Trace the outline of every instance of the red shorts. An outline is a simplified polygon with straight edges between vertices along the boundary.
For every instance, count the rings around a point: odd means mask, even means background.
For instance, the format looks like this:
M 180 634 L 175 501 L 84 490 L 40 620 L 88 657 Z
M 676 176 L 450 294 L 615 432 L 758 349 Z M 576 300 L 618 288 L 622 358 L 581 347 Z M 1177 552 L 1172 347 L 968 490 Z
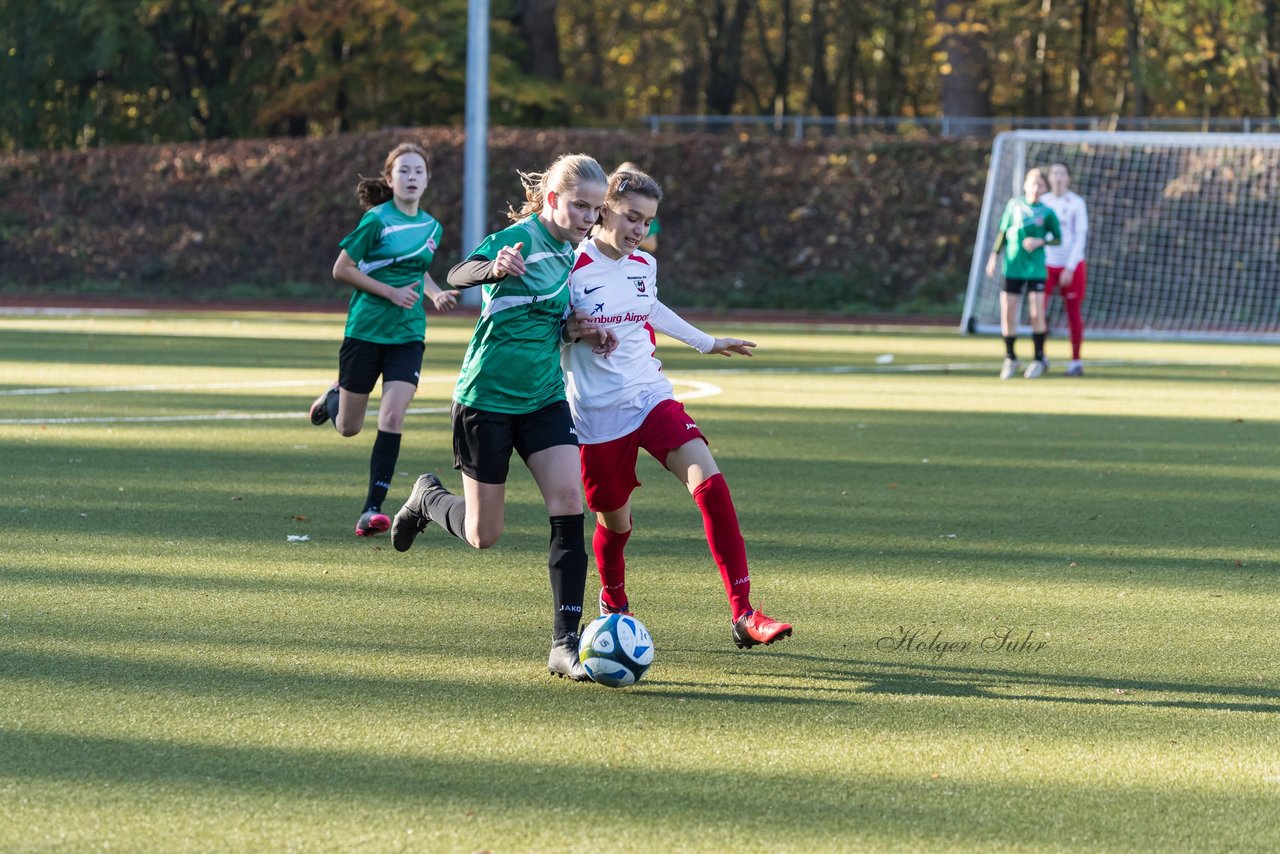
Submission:
M 585 497 L 589 508 L 594 512 L 609 512 L 625 505 L 634 489 L 641 485 L 636 475 L 638 452 L 642 448 L 664 465 L 668 454 L 694 439 L 707 440 L 699 428 L 687 414 L 682 404 L 675 400 L 666 400 L 653 408 L 637 431 L 610 441 L 596 444 L 583 444 L 580 449 Z
M 1062 289 L 1062 295 L 1064 299 L 1073 298 L 1083 300 L 1086 288 L 1086 263 L 1082 260 L 1076 267 L 1070 284 Z M 1059 278 L 1065 267 L 1046 266 L 1046 282 L 1045 293 L 1047 302 L 1049 298 L 1058 287 L 1059 283 Z

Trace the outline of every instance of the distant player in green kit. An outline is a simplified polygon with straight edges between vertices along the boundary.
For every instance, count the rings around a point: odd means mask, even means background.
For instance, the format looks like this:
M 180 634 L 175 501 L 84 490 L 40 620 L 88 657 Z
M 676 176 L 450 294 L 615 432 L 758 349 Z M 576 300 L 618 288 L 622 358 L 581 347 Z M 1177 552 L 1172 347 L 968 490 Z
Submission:
M 1044 374 L 1048 366 L 1044 356 L 1044 343 L 1047 331 L 1045 308 L 1045 288 L 1046 274 L 1044 246 L 1059 244 L 1062 233 L 1060 223 L 1053 210 L 1038 200 L 1048 191 L 1048 184 L 1041 170 L 1035 167 L 1027 172 L 1024 182 L 1024 198 L 1010 199 L 1002 215 L 994 247 L 986 265 L 987 277 L 995 278 L 997 261 L 1003 249 L 1003 273 L 1006 281 L 1000 295 L 1002 332 L 1006 354 L 1000 377 L 1005 380 L 1013 377 L 1020 368 L 1014 347 L 1023 293 L 1029 293 L 1028 306 L 1033 333 L 1034 359 L 1023 376 L 1034 379 Z
M 427 270 L 443 234 L 440 223 L 418 206 L 430 178 L 426 152 L 417 144 L 403 143 L 388 153 L 381 178 L 360 180 L 356 194 L 366 211 L 356 229 L 339 242 L 342 248 L 332 271 L 335 279 L 353 287 L 344 338 L 339 355 L 339 379 L 310 406 L 310 420 L 317 427 L 330 420 L 342 437 L 356 436 L 363 426 L 369 397 L 380 375 L 383 383 L 376 437 L 372 451 L 367 496 L 355 528 L 356 536 L 370 536 L 388 530 L 392 520 L 380 509 L 391 483 L 399 453 L 405 413 L 416 392 L 423 357 L 426 320 L 423 296 L 429 297 L 438 312 L 454 308 L 458 292 L 439 289 Z
M 452 413 L 455 465 L 462 472 L 463 496 L 448 492 L 435 474 L 422 474 L 392 523 L 392 544 L 405 552 L 431 521 L 476 549 L 490 548 L 502 534 L 505 517 L 505 488 L 512 451 L 519 453 L 540 489 L 550 518 L 549 573 L 554 609 L 552 644 L 547 666 L 550 673 L 583 682 L 590 678 L 578 660 L 577 649 L 587 568 L 578 444 L 560 366 L 560 347 L 569 340 L 587 339 L 605 353 L 617 339 L 570 313 L 568 279 L 576 248 L 597 221 L 604 203 L 607 179 L 597 161 L 585 155 L 564 155 L 542 173 L 521 174 L 527 200 L 520 211 L 511 211 L 512 226 L 490 236 L 448 275 L 449 284 L 459 288 L 484 286 L 481 312 L 456 385 Z

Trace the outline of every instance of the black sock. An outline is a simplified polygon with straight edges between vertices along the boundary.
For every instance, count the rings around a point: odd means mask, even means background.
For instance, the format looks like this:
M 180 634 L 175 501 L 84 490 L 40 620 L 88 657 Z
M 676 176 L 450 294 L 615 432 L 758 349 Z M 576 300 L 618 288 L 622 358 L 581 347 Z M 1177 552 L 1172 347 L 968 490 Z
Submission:
M 378 430 L 371 454 L 369 485 L 365 506 L 366 511 L 372 509 L 380 509 L 386 497 L 394 472 L 401 444 L 401 434 Z
M 340 398 L 339 391 L 336 387 L 331 389 L 326 396 L 324 404 L 325 408 L 328 413 L 331 423 L 335 424 L 335 430 L 339 411 L 339 406 Z
M 465 518 L 466 514 L 466 505 L 464 497 L 453 494 L 442 488 L 437 490 L 433 489 L 427 494 L 424 508 L 429 518 L 440 527 L 457 538 L 467 543 Z
M 1038 333 L 1033 333 L 1033 339 L 1035 355 L 1035 360 L 1044 361 L 1044 344 L 1047 336 L 1047 332 L 1042 332 Z
M 584 514 L 556 516 L 550 517 L 551 534 L 548 558 L 549 575 L 555 612 L 553 638 L 558 639 L 568 634 L 578 632 L 582 618 L 585 583 L 587 574 L 587 560 L 583 530 Z
M 1004 336 L 1003 339 L 1006 351 L 1006 357 L 1010 359 L 1016 359 L 1014 348 L 1014 344 L 1016 340 L 1016 336 Z

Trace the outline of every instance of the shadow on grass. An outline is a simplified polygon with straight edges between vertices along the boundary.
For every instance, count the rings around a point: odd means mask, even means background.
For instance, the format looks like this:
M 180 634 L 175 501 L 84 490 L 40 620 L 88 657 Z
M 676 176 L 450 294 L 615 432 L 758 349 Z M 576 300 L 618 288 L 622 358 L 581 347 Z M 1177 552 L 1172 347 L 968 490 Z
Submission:
M 1216 791 L 1208 787 L 1152 788 L 1119 779 L 1108 785 L 1090 782 L 954 779 L 906 764 L 899 773 L 852 768 L 843 752 L 808 770 L 770 769 L 771 785 L 744 785 L 741 768 L 644 767 L 631 761 L 622 774 L 605 759 L 557 756 L 541 760 L 468 755 L 465 745 L 445 756 L 239 744 L 233 746 L 131 737 L 0 730 L 0 779 L 106 786 L 145 785 L 151 801 L 170 791 L 202 793 L 205 797 L 235 796 L 242 809 L 245 795 L 267 799 L 263 806 L 299 798 L 313 804 L 367 804 L 366 809 L 402 808 L 428 818 L 478 813 L 481 818 L 537 816 L 536 839 L 553 832 L 563 843 L 568 826 L 582 834 L 584 781 L 601 774 L 608 780 L 608 801 L 642 811 L 648 831 L 669 838 L 695 831 L 704 847 L 723 834 L 749 835 L 829 845 L 949 846 L 1054 849 L 1062 847 L 1063 820 L 1071 823 L 1074 843 L 1092 848 L 1114 842 L 1116 832 L 1142 830 L 1143 846 L 1165 844 L 1262 842 L 1260 818 L 1275 807 L 1268 795 L 1238 790 Z M 476 829 L 451 830 L 479 841 L 495 833 L 482 821 Z M 313 827 L 333 820 L 322 812 L 309 818 Z
M 253 368 L 268 367 L 283 370 L 301 370 L 336 369 L 343 324 L 341 317 L 335 317 L 330 328 L 332 335 L 330 340 L 269 339 L 225 336 L 144 335 L 96 332 L 54 333 L 8 329 L 0 361 L 6 358 L 43 363 L 128 366 L 135 365 L 143 369 L 179 366 L 203 368 Z M 446 366 L 453 370 L 460 368 L 465 346 L 454 343 L 437 344 L 428 331 L 424 364 Z
M 22 584 L 55 589 L 78 588 L 116 588 L 147 593 L 168 591 L 214 592 L 218 593 L 341 596 L 422 599 L 425 587 L 421 584 L 394 584 L 394 578 L 384 575 L 361 582 L 307 578 L 296 575 L 268 577 L 199 575 L 178 572 L 150 573 L 117 570 L 110 568 L 69 570 L 32 567 L 0 567 L 0 580 L 8 584 Z
M 891 663 L 827 657 L 788 652 L 772 652 L 767 661 L 786 661 L 793 665 L 775 675 L 793 675 L 816 684 L 801 687 L 793 683 L 761 684 L 759 689 L 792 692 L 844 692 L 850 695 L 871 694 L 970 698 L 983 700 L 1057 703 L 1125 707 L 1140 707 L 1280 714 L 1280 687 L 1211 684 L 1193 684 L 1136 678 L 1118 678 L 932 664 Z M 1024 690 L 1028 688 L 1063 689 L 1091 692 L 1106 692 L 1112 696 L 1063 696 Z M 1142 693 L 1192 695 L 1197 698 L 1145 698 Z M 756 695 L 717 695 L 730 700 L 761 701 Z M 1200 700 L 1203 695 L 1255 699 L 1257 700 Z M 656 684 L 707 688 L 694 683 L 654 682 Z M 697 649 L 698 655 L 736 656 L 733 652 L 711 653 Z M 696 693 L 706 699 L 706 690 Z

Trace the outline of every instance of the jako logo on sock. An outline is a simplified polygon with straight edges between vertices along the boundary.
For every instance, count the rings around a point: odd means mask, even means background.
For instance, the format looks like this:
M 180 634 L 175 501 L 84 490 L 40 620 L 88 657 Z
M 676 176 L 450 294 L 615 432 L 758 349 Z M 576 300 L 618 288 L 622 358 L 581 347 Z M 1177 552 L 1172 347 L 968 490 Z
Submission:
M 739 579 L 733 580 L 732 584 L 735 586 L 748 583 L 750 582 L 750 576 L 748 575 Z
M 561 605 L 560 608 L 561 611 L 568 611 L 578 613 L 582 613 L 582 606 Z

